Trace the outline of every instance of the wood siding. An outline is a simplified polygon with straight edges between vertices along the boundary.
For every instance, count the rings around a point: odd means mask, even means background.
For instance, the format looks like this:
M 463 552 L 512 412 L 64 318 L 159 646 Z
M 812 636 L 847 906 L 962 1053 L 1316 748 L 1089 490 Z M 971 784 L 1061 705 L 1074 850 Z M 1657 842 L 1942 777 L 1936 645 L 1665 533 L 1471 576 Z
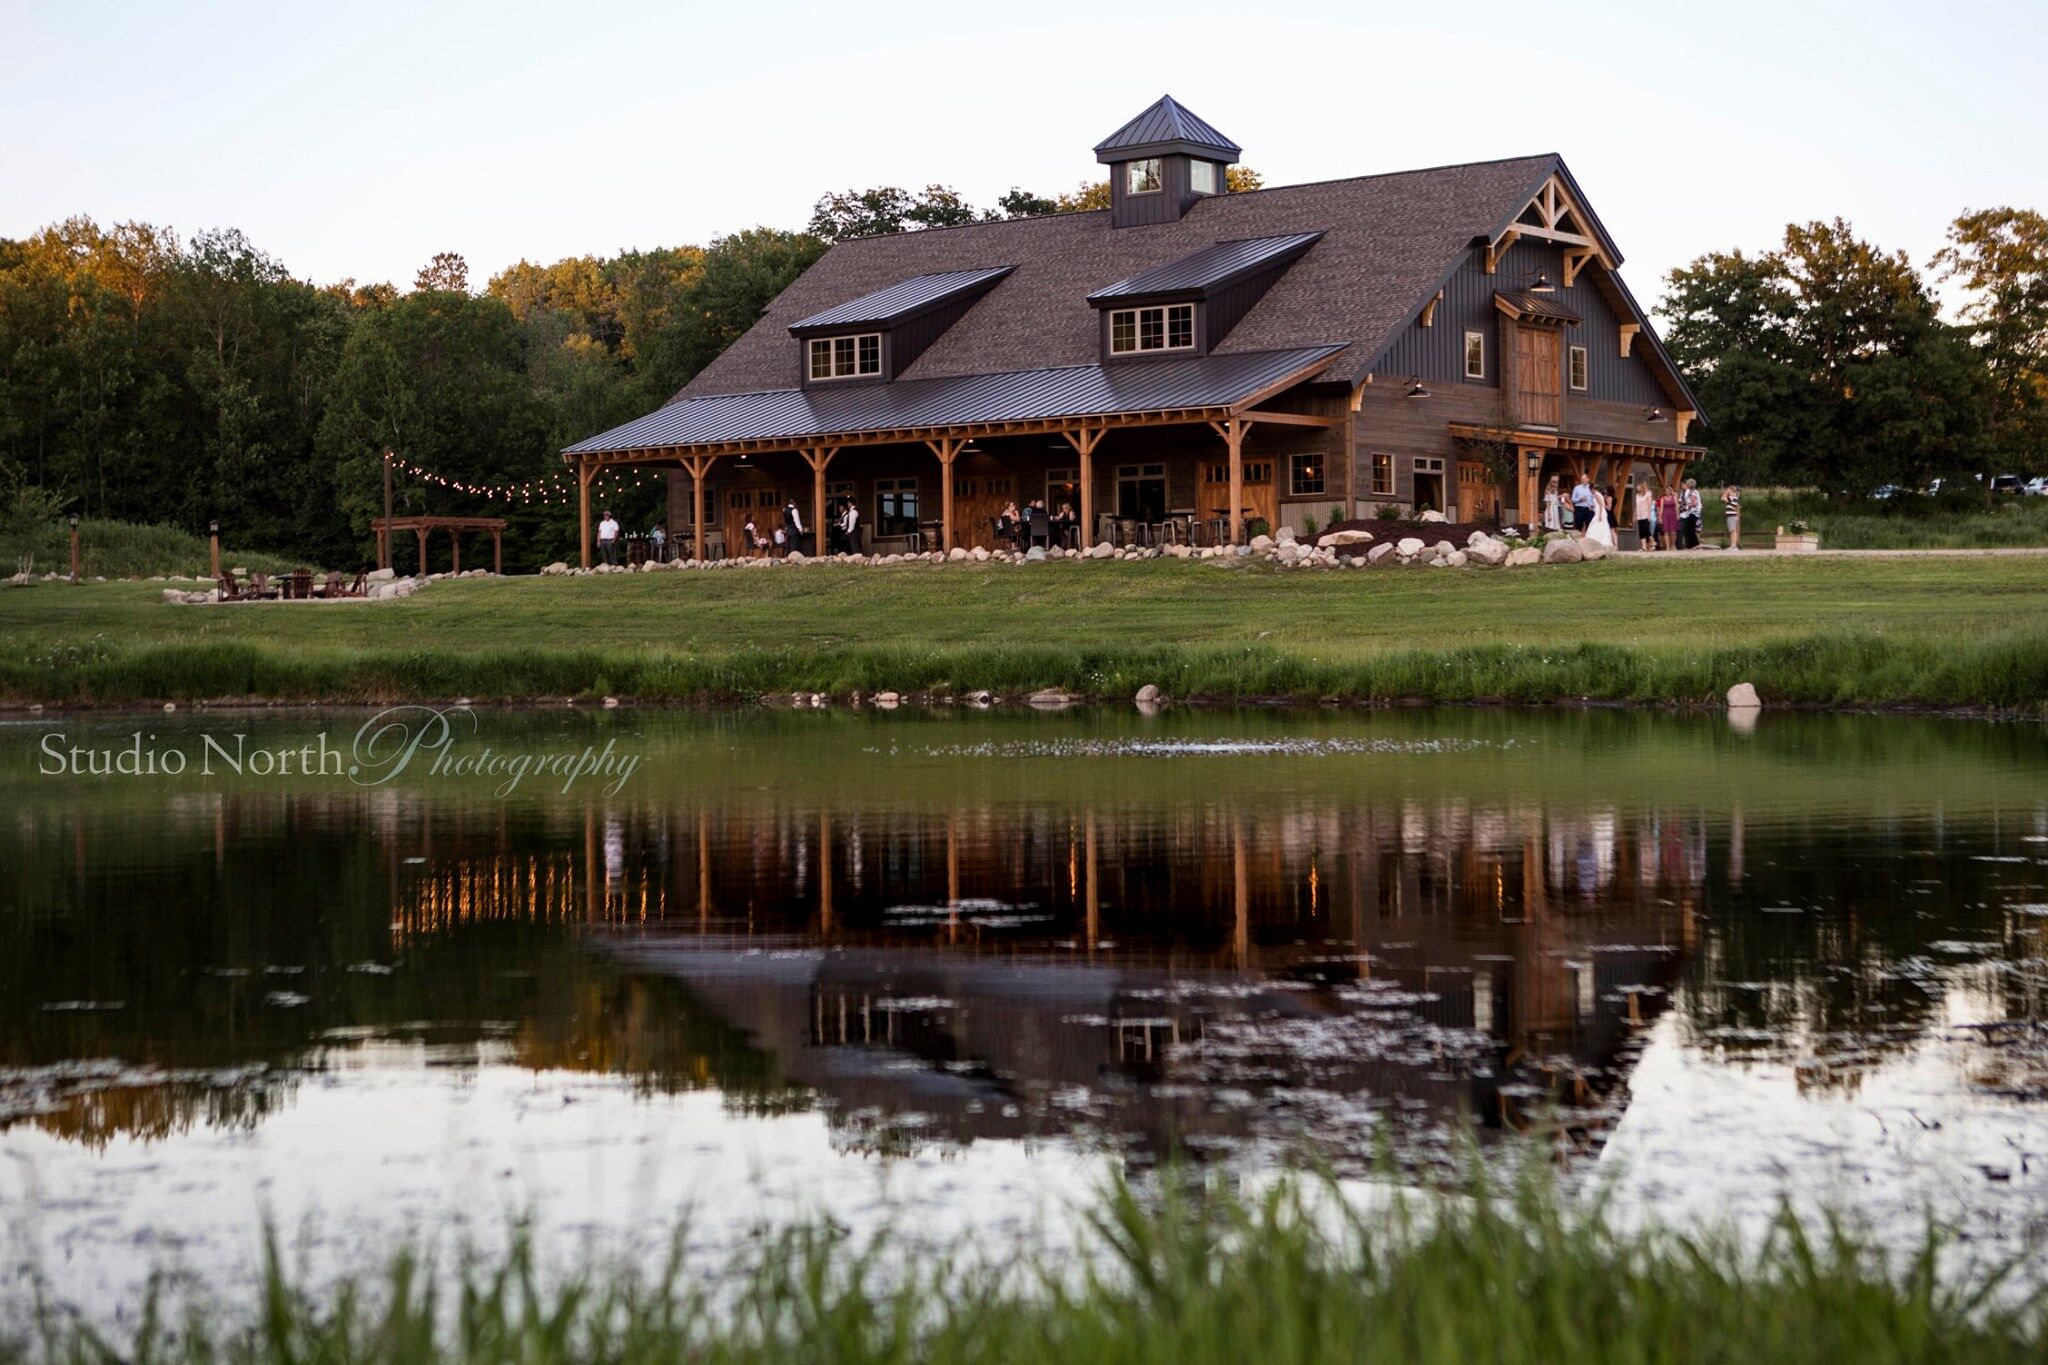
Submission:
M 1110 164 L 1111 225 L 1116 228 L 1160 224 L 1178 221 L 1196 201 L 1213 196 L 1194 193 L 1190 187 L 1190 157 L 1183 155 L 1160 156 L 1162 191 L 1132 196 L 1124 192 L 1127 181 L 1126 163 Z M 1218 194 L 1224 193 L 1225 168 L 1219 165 L 1217 170 Z
M 1464 382 L 1463 349 L 1466 330 L 1481 331 L 1487 338 L 1486 384 L 1499 384 L 1503 359 L 1495 291 L 1523 288 L 1540 271 L 1559 287 L 1553 296 L 1584 321 L 1565 329 L 1564 348 L 1582 344 L 1588 351 L 1588 389 L 1566 392 L 1566 427 L 1577 428 L 1570 411 L 1576 398 L 1668 408 L 1674 404 L 1645 358 L 1646 345 L 1626 359 L 1619 354 L 1619 318 L 1595 281 L 1596 266 L 1588 266 L 1568 289 L 1563 286 L 1563 247 L 1533 240 L 1516 242 L 1502 257 L 1495 275 L 1485 274 L 1481 248 L 1468 251 L 1448 281 L 1430 327 L 1411 322 L 1375 369 L 1387 375 L 1418 375 L 1431 385 Z

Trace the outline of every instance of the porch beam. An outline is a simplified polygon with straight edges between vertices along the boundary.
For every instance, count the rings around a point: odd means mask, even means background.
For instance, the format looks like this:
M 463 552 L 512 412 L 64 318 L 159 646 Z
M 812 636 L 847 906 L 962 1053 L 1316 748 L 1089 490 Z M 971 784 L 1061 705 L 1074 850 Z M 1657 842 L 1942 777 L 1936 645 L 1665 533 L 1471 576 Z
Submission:
M 708 455 L 685 459 L 682 467 L 692 476 L 693 524 L 693 556 L 700 564 L 705 558 L 705 544 L 706 496 L 704 481 L 717 457 Z
M 1229 491 L 1226 521 L 1230 545 L 1241 544 L 1243 527 L 1241 516 L 1243 500 L 1243 474 L 1242 451 L 1243 441 L 1250 424 L 1242 418 L 1234 417 L 1209 424 L 1226 443 L 1228 452 L 1228 483 Z
M 838 450 L 837 446 L 820 446 L 801 449 L 799 452 L 812 469 L 814 477 L 813 524 L 814 552 L 822 557 L 826 544 L 825 518 L 826 470 Z
M 1326 416 L 1273 411 L 1253 410 L 1237 414 L 1240 421 L 1324 428 L 1335 426 L 1338 419 Z
M 941 552 L 948 553 L 954 548 L 954 493 L 953 466 L 959 452 L 972 437 L 942 437 L 935 439 L 928 439 L 925 443 L 938 459 L 941 467 Z
M 590 506 L 590 484 L 597 466 L 585 456 L 578 463 L 580 543 L 580 567 L 590 569 L 592 562 Z
M 1093 457 L 1095 449 L 1106 434 L 1106 427 L 1065 429 L 1061 434 L 1076 451 L 1079 461 L 1078 481 L 1080 486 L 1079 529 L 1077 540 L 1082 547 L 1092 545 L 1095 534 Z

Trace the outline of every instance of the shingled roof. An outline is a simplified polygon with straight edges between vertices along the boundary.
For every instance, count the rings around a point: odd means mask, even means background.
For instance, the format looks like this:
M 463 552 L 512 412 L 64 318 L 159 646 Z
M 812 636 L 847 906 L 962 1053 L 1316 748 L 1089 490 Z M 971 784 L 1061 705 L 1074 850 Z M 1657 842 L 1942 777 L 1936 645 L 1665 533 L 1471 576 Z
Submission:
M 1348 345 L 1326 376 L 1357 383 L 1398 331 L 1442 285 L 1466 249 L 1520 209 L 1562 162 L 1553 154 L 1203 197 L 1175 222 L 1111 229 L 1107 211 L 1071 213 L 840 241 L 779 296 L 754 326 L 683 388 L 678 398 L 798 387 L 800 380 L 791 324 L 916 275 L 1011 265 L 1015 269 L 904 370 L 901 380 L 1090 364 L 1100 361 L 1099 321 L 1087 300 L 1093 292 L 1223 241 L 1322 233 L 1313 250 L 1291 265 L 1217 348 L 1217 354 L 1264 352 L 1327 344 Z

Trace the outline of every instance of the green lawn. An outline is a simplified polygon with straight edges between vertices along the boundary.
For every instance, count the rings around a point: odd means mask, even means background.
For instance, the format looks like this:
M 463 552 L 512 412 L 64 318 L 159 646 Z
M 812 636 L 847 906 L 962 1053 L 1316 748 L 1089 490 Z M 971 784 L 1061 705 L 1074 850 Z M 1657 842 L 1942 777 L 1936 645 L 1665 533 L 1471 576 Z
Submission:
M 1768 537 L 1778 526 L 1804 519 L 1820 533 L 1824 549 L 1952 549 L 2048 546 L 2048 497 L 2000 496 L 1995 501 L 1958 503 L 1909 495 L 1886 501 L 1840 502 L 1813 491 L 1759 490 L 1744 495 L 1744 531 Z M 1706 532 L 1714 539 L 1722 538 L 1718 488 L 1707 489 Z
M 1789 700 L 2028 706 L 2048 694 L 2048 559 L 1852 561 L 1757 558 L 1483 572 L 1420 570 L 1284 572 L 1263 564 L 1181 562 L 769 570 L 440 582 L 410 601 L 338 604 L 171 607 L 149 583 L 0 589 L 0 695 L 20 700 L 240 696 L 364 698 L 415 695 L 501 697 L 609 692 L 662 697 L 747 695 L 757 691 L 1059 686 L 1114 695 L 1135 677 L 1186 695 L 1698 698 L 1713 696 L 1728 668 Z

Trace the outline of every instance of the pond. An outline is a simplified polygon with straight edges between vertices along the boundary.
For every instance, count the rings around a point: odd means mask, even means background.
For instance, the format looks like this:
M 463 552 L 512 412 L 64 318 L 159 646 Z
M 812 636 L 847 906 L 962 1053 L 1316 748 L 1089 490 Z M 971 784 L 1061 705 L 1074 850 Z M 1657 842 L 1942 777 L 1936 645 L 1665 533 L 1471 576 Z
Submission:
M 264 1218 L 313 1274 L 349 1271 L 404 1237 L 493 1239 L 517 1215 L 568 1242 L 660 1253 L 681 1219 L 707 1255 L 764 1222 L 804 1214 L 999 1237 L 1050 1226 L 1106 1176 L 1186 1162 L 1247 1180 L 1303 1158 L 1382 1181 L 1455 1183 L 1480 1162 L 1540 1156 L 1640 1217 L 1759 1223 L 1788 1198 L 1838 1209 L 1909 1241 L 1929 1211 L 1995 1250 L 2048 1232 L 2048 738 L 2038 726 L 1891 717 L 1493 711 L 696 713 L 567 709 L 25 717 L 0 728 L 0 1202 L 10 1271 L 31 1268 L 60 1298 L 120 1317 L 154 1270 L 229 1285 L 257 1262 Z

